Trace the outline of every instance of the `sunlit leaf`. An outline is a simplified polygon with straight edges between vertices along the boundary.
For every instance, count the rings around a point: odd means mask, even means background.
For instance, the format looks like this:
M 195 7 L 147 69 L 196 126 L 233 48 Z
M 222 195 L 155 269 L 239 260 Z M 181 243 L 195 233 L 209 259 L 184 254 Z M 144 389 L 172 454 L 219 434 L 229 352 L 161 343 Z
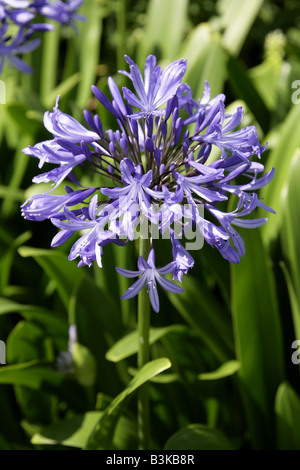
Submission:
M 114 344 L 113 347 L 108 350 L 105 358 L 113 362 L 117 362 L 134 354 L 138 352 L 138 332 L 135 330 L 124 337 Z M 156 328 L 150 328 L 149 337 L 149 344 L 151 345 L 170 332 L 180 330 L 184 328 L 180 325 L 172 325 L 168 327 Z
M 138 53 L 139 60 L 139 64 L 143 64 L 148 54 L 155 52 L 160 59 L 170 60 L 178 58 L 178 52 L 183 38 L 187 16 L 188 1 L 186 0 L 158 0 L 152 0 L 148 2 L 148 22 L 144 38 L 140 45 Z
M 263 240 L 268 243 L 275 240 L 282 225 L 283 221 L 283 206 L 285 198 L 286 185 L 291 169 L 291 163 L 294 155 L 300 145 L 300 134 L 298 131 L 298 125 L 300 118 L 300 106 L 293 106 L 280 127 L 277 141 L 275 146 L 270 153 L 265 168 L 267 171 L 274 167 L 275 169 L 275 176 L 268 186 L 262 189 L 260 194 L 266 204 L 271 207 L 276 211 L 276 215 L 271 215 L 267 223 L 262 227 Z
M 232 443 L 217 429 L 212 429 L 207 426 L 200 424 L 192 424 L 182 429 L 169 438 L 165 446 L 164 450 L 235 450 L 236 446 Z
M 48 32 L 43 41 L 43 53 L 41 57 L 40 73 L 41 101 L 46 105 L 48 102 L 48 98 L 51 93 L 56 86 L 58 69 L 59 51 L 59 44 L 60 40 L 61 28 L 59 24 L 57 24 L 53 21 L 54 30 Z
M 77 95 L 77 104 L 80 108 L 84 108 L 88 100 L 92 94 L 91 87 L 95 83 L 95 79 L 99 62 L 99 57 L 102 32 L 102 25 L 101 2 L 96 2 L 93 0 L 87 0 L 83 3 L 81 13 L 86 17 L 86 21 L 79 26 L 81 35 L 79 39 L 80 43 L 79 56 L 79 67 L 82 72 L 81 79 L 79 83 Z
M 84 414 L 73 417 L 42 428 L 33 435 L 31 440 L 32 444 L 51 445 L 59 445 L 78 448 L 84 448 L 86 444 L 91 431 L 103 415 L 103 412 L 96 411 L 92 411 Z M 129 449 L 137 446 L 136 430 L 132 423 L 127 417 L 121 416 L 116 426 L 113 445 L 117 449 Z
M 263 0 L 253 0 L 250 2 L 242 2 L 238 0 L 219 0 L 218 4 L 221 15 L 221 21 L 225 28 L 223 36 L 223 45 L 228 51 L 235 55 L 239 53 L 242 47 L 251 27 L 259 12 L 263 4 Z
M 210 372 L 205 372 L 198 375 L 199 380 L 216 380 L 224 378 L 232 375 L 236 373 L 240 368 L 240 364 L 237 360 L 233 360 L 225 363 L 220 366 L 217 370 Z
M 101 418 L 95 426 L 88 439 L 85 449 L 89 450 L 98 449 L 107 449 L 107 447 L 110 443 L 123 406 L 129 397 L 141 386 L 152 378 L 171 367 L 171 363 L 167 358 L 162 358 L 151 361 L 141 368 L 129 384 L 126 389 L 121 392 L 111 403 L 107 408 Z
M 82 79 L 80 73 L 76 73 L 69 77 L 52 90 L 44 100 L 44 102 L 46 109 L 48 109 L 54 107 L 55 102 L 58 95 L 62 98 L 78 84 Z
M 188 60 L 188 67 L 184 78 L 193 91 L 194 98 L 202 98 L 205 82 L 207 80 L 211 88 L 211 98 L 223 90 L 223 86 L 226 74 L 226 65 L 227 55 L 221 44 L 220 36 L 212 31 L 209 24 L 205 23 L 194 28 L 190 33 L 184 42 L 180 51 L 180 55 Z

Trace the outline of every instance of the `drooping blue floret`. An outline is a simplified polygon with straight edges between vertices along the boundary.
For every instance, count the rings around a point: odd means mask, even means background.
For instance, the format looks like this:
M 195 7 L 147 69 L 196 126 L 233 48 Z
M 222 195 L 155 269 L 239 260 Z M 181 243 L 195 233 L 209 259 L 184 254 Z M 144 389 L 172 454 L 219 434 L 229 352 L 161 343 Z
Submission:
M 174 268 L 174 262 L 172 262 L 162 268 L 157 269 L 155 265 L 155 257 L 153 247 L 149 253 L 147 261 L 142 257 L 139 257 L 138 262 L 139 271 L 133 271 L 116 267 L 116 270 L 122 275 L 126 277 L 131 278 L 140 276 L 138 280 L 133 283 L 131 287 L 123 294 L 122 299 L 129 299 L 136 296 L 146 284 L 148 291 L 151 304 L 155 312 L 159 312 L 159 299 L 157 289 L 157 282 L 166 290 L 170 292 L 177 293 L 183 292 L 183 289 L 179 286 L 165 278 L 163 276 L 173 272 Z

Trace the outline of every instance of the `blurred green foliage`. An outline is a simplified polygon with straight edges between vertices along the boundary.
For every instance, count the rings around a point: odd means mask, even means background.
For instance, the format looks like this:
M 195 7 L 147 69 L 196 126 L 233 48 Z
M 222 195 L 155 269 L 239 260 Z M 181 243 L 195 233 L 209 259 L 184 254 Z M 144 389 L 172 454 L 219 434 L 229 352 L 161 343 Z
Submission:
M 26 57 L 35 71 L 31 76 L 21 75 L 12 69 L 6 69 L 1 79 L 6 83 L 6 104 L 0 106 L 0 339 L 6 342 L 6 365 L 0 365 L 0 449 L 46 449 L 50 448 L 137 449 L 136 391 L 143 383 L 149 382 L 151 414 L 151 449 L 300 449 L 300 385 L 298 360 L 292 362 L 293 342 L 300 339 L 300 166 L 300 106 L 292 102 L 293 82 L 300 79 L 300 4 L 295 0 L 254 0 L 250 2 L 235 0 L 86 0 L 80 12 L 87 17 L 87 22 L 79 25 L 80 35 L 67 27 L 45 34 L 41 47 Z M 265 202 L 276 210 L 265 226 L 253 232 L 245 230 L 246 255 L 239 265 L 231 266 L 209 246 L 195 253 L 195 269 L 184 282 L 185 293 L 179 296 L 161 292 L 161 312 L 151 317 L 151 361 L 136 373 L 137 332 L 135 300 L 119 301 L 128 281 L 119 277 L 114 270 L 115 265 L 135 265 L 135 253 L 131 248 L 105 247 L 104 268 L 79 268 L 67 259 L 69 244 L 59 249 L 48 249 L 55 230 L 47 221 L 40 224 L 21 219 L 19 205 L 36 190 L 30 181 L 36 173 L 36 162 L 23 154 L 21 149 L 49 137 L 43 127 L 43 113 L 54 105 L 58 93 L 62 110 L 81 120 L 81 110 L 98 111 L 105 127 L 111 126 L 110 117 L 92 96 L 91 85 L 96 84 L 106 93 L 108 75 L 113 75 L 120 87 L 126 79 L 116 71 L 125 68 L 124 53 L 131 55 L 141 67 L 148 53 L 154 53 L 163 66 L 176 58 L 188 58 L 187 80 L 197 98 L 201 97 L 205 80 L 209 81 L 213 95 L 223 91 L 227 96 L 226 103 L 234 108 L 241 102 L 245 109 L 244 125 L 255 123 L 262 143 L 269 142 L 262 159 L 267 169 L 275 166 L 276 174 L 271 184 L 261 192 Z M 69 325 L 77 325 L 78 336 L 71 365 L 67 355 Z M 161 266 L 169 258 L 162 241 L 158 257 Z

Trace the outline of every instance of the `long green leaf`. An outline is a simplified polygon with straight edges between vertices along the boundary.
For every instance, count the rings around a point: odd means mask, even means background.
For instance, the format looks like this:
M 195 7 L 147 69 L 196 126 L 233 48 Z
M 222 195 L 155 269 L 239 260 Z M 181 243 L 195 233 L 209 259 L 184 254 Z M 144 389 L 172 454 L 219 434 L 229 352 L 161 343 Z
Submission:
M 7 363 L 14 364 L 24 363 L 34 360 L 53 360 L 53 348 L 49 342 L 49 335 L 44 328 L 32 322 L 26 321 L 19 321 L 8 337 L 7 342 Z M 17 402 L 24 418 L 35 421 L 39 419 L 45 423 L 53 418 L 52 397 L 30 387 L 15 384 L 14 391 Z M 53 342 L 58 349 L 62 348 L 66 348 L 66 343 L 61 341 L 56 336 Z M 32 371 L 28 369 L 27 375 L 31 375 Z M 45 366 L 45 371 L 48 369 Z
M 285 197 L 285 190 L 289 175 L 292 160 L 295 153 L 300 145 L 300 134 L 298 128 L 300 117 L 300 106 L 294 105 L 288 114 L 286 118 L 277 131 L 277 141 L 268 158 L 266 166 L 266 170 L 270 170 L 273 166 L 275 169 L 275 176 L 268 186 L 262 189 L 260 194 L 266 204 L 271 207 L 276 211 L 276 216 L 272 216 L 262 229 L 262 233 L 264 242 L 269 243 L 277 238 L 278 232 L 282 225 L 283 207 Z
M 223 36 L 223 45 L 231 54 L 238 55 L 245 41 L 253 23 L 259 12 L 263 4 L 263 0 L 254 0 L 246 2 L 242 2 L 239 0 L 219 0 L 218 4 L 221 14 L 221 23 L 226 27 Z
M 133 331 L 122 338 L 118 341 L 107 351 L 106 355 L 106 359 L 113 362 L 117 362 L 130 356 L 137 353 L 138 349 L 138 331 Z M 150 328 L 149 337 L 149 343 L 150 345 L 154 343 L 169 333 L 169 332 L 181 330 L 184 328 L 182 325 L 170 325 L 172 326 L 157 328 Z
M 187 59 L 188 65 L 187 71 L 185 75 L 185 80 L 189 85 L 193 91 L 194 98 L 202 98 L 203 92 L 206 79 L 210 83 L 212 97 L 224 90 L 223 86 L 226 75 L 226 65 L 227 55 L 222 46 L 219 34 L 213 32 L 208 23 L 203 23 L 193 29 L 184 42 L 180 50 L 180 56 Z
M 180 46 L 182 42 L 186 24 L 187 14 L 188 0 L 150 0 L 148 3 L 148 22 L 144 38 L 140 45 L 138 52 L 138 61 L 141 66 L 143 64 L 148 54 L 155 51 L 159 58 L 169 61 L 177 58 Z
M 18 189 L 12 188 L 8 186 L 0 185 L 0 199 L 7 197 L 13 200 L 17 200 L 19 202 L 23 202 L 25 199 L 25 191 L 21 189 Z
M 50 92 L 48 93 L 47 97 L 44 98 L 44 104 L 46 109 L 53 107 L 56 101 L 56 99 L 58 95 L 62 98 L 75 87 L 78 83 L 82 81 L 82 78 L 79 72 L 78 72 L 67 78 L 56 87 Z
M 282 79 L 283 71 L 284 70 L 282 58 L 278 53 L 274 59 L 273 55 L 270 60 L 265 60 L 257 66 L 249 70 L 250 77 L 256 88 L 262 97 L 267 107 L 275 113 L 279 111 L 277 108 L 279 99 L 279 86 Z
M 296 150 L 290 166 L 290 172 L 282 192 L 283 196 L 282 202 L 283 212 L 283 221 L 281 233 L 282 248 L 288 267 L 285 274 L 289 273 L 287 281 L 289 289 L 296 337 L 300 339 L 300 314 L 299 310 L 300 300 L 300 249 L 299 245 L 300 229 L 300 222 L 299 218 L 300 208 L 300 150 Z M 289 287 L 289 281 L 293 284 Z M 295 300 L 293 296 L 293 292 L 296 297 Z
M 229 81 L 238 98 L 244 100 L 247 106 L 254 116 L 264 132 L 268 132 L 270 121 L 270 113 L 264 101 L 251 81 L 245 68 L 239 59 L 231 57 L 228 61 L 228 65 Z
M 299 426 L 300 418 L 300 398 L 288 382 L 284 382 L 279 386 L 276 398 L 275 406 L 277 430 L 278 448 L 280 450 L 300 450 L 300 430 Z
M 237 360 L 233 360 L 227 362 L 223 364 L 216 370 L 215 371 L 202 373 L 198 375 L 198 379 L 203 380 L 218 380 L 224 378 L 225 378 L 234 374 L 240 369 L 240 364 Z
M 66 319 L 61 318 L 52 311 L 39 306 L 33 305 L 20 304 L 16 302 L 0 296 L 0 315 L 11 314 L 15 314 L 17 313 L 27 320 L 31 320 L 36 324 L 43 327 L 47 333 L 60 343 L 58 344 L 62 344 L 62 338 L 66 339 L 68 334 L 68 325 Z
M 86 445 L 89 435 L 91 431 L 103 416 L 103 412 L 97 411 L 91 411 L 81 415 L 76 416 L 58 422 L 48 426 L 43 427 L 32 436 L 31 441 L 32 444 L 43 445 L 59 445 L 83 449 Z M 116 426 L 116 428 L 113 443 L 113 447 L 120 450 L 129 449 L 134 449 L 134 445 L 137 446 L 136 430 L 131 421 L 126 416 L 121 416 Z
M 300 300 L 297 295 L 288 269 L 284 262 L 281 262 L 280 265 L 283 271 L 289 294 L 289 299 L 291 306 L 295 335 L 296 338 L 300 338 L 300 306 L 299 302 Z
M 168 294 L 168 296 L 175 307 L 185 320 L 197 333 L 203 342 L 221 362 L 234 358 L 233 336 L 230 318 L 216 300 L 200 282 L 197 282 L 191 277 L 183 281 L 184 292 L 180 295 L 176 294 Z
M 29 110 L 25 104 L 16 103 L 12 103 L 6 106 L 6 111 L 11 119 L 22 133 L 25 131 L 28 137 L 29 136 L 35 135 L 39 128 L 40 123 L 35 120 L 30 118 L 28 114 Z M 26 158 L 22 153 L 21 157 Z M 30 139 L 26 136 L 27 140 Z M 30 142 L 27 143 L 30 144 Z
M 14 214 L 15 200 L 10 195 L 12 191 L 16 190 L 18 194 L 20 187 L 29 162 L 29 156 L 22 154 L 22 149 L 28 145 L 33 145 L 33 140 L 31 136 L 25 133 L 20 137 L 16 146 L 16 150 L 13 162 L 13 172 L 9 184 L 10 191 L 7 194 L 3 201 L 2 208 L 2 212 L 4 217 L 9 217 L 13 212 Z M 23 131 L 26 130 L 26 124 L 23 129 Z
M 34 390 L 40 390 L 44 382 L 59 387 L 64 379 L 63 375 L 41 366 L 43 362 L 36 360 L 21 364 L 5 366 L 0 367 L 0 384 L 22 385 L 30 388 Z
M 46 104 L 49 95 L 53 90 L 56 86 L 58 69 L 59 45 L 60 40 L 61 28 L 59 24 L 53 22 L 54 29 L 52 31 L 48 32 L 43 41 L 43 49 L 40 77 L 40 90 L 41 98 L 42 102 Z
M 49 277 L 55 284 L 57 290 L 66 308 L 68 309 L 70 299 L 74 286 L 85 274 L 67 259 L 67 255 L 56 250 L 48 250 L 22 246 L 18 251 L 22 257 L 33 257 L 44 270 Z
M 97 68 L 99 62 L 100 48 L 102 32 L 102 25 L 101 2 L 96 2 L 93 0 L 86 0 L 83 4 L 81 12 L 86 18 L 86 22 L 80 25 L 79 52 L 79 67 L 82 72 L 81 79 L 79 83 L 76 101 L 77 105 L 81 108 L 85 107 L 92 93 L 91 90 L 91 86 L 95 83 Z
M 241 386 L 253 448 L 271 448 L 275 445 L 273 408 L 276 391 L 284 376 L 284 366 L 283 343 L 276 293 L 275 284 L 268 255 L 262 243 L 258 230 L 248 231 L 245 241 L 246 245 L 246 255 L 238 265 L 232 265 L 232 307 L 235 329 L 236 354 L 241 366 L 239 373 Z
M 4 291 L 5 287 L 8 285 L 9 281 L 10 274 L 13 263 L 14 258 L 17 247 L 28 241 L 31 237 L 31 232 L 25 232 L 18 236 L 13 242 L 5 253 L 0 260 L 1 273 L 0 284 L 0 293 Z
M 118 378 L 115 373 L 115 366 L 105 359 L 105 354 L 110 347 L 119 339 L 122 333 L 122 318 L 120 310 L 117 303 L 110 296 L 106 291 L 99 287 L 91 279 L 83 278 L 78 281 L 74 286 L 70 299 L 69 318 L 69 323 L 77 325 L 78 339 L 79 343 L 87 347 L 97 360 L 98 371 L 97 378 L 97 386 L 104 392 L 109 395 L 114 395 L 120 384 Z M 121 374 L 124 373 L 124 369 L 118 370 Z M 122 367 L 126 370 L 125 363 Z M 104 384 L 103 377 L 106 377 Z
M 122 391 L 110 404 L 105 411 L 102 417 L 95 426 L 89 437 L 85 449 L 87 450 L 106 449 L 110 442 L 111 443 L 115 428 L 126 401 L 136 390 L 151 379 L 165 370 L 171 367 L 171 364 L 169 360 L 165 358 L 161 358 L 150 362 L 145 365 L 141 369 L 131 381 L 125 390 Z

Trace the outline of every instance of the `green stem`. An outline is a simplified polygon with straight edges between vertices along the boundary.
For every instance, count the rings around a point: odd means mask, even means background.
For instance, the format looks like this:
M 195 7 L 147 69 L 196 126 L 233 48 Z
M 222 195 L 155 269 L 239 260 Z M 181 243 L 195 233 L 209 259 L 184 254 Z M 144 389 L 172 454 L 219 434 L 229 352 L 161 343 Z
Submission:
M 60 29 L 59 25 L 55 24 L 54 30 L 47 33 L 44 39 L 42 59 L 41 72 L 40 90 L 41 98 L 43 103 L 47 108 L 47 99 L 49 95 L 55 87 L 57 78 L 58 62 L 59 45 L 60 37 Z
M 138 295 L 138 334 L 139 338 L 138 353 L 138 369 L 141 369 L 149 360 L 149 339 L 150 317 L 150 304 L 148 294 L 146 288 L 143 288 Z M 140 450 L 145 450 L 149 449 L 149 397 L 148 384 L 146 383 L 139 389 L 138 396 L 138 424 L 139 446 Z M 147 259 L 149 252 L 150 245 L 148 239 L 140 238 L 140 242 L 139 253 L 143 258 Z
M 125 64 L 124 54 L 126 53 L 126 0 L 119 0 L 117 6 L 117 12 L 116 16 L 117 24 L 117 32 L 118 36 L 117 45 L 117 63 L 118 69 L 123 69 Z

